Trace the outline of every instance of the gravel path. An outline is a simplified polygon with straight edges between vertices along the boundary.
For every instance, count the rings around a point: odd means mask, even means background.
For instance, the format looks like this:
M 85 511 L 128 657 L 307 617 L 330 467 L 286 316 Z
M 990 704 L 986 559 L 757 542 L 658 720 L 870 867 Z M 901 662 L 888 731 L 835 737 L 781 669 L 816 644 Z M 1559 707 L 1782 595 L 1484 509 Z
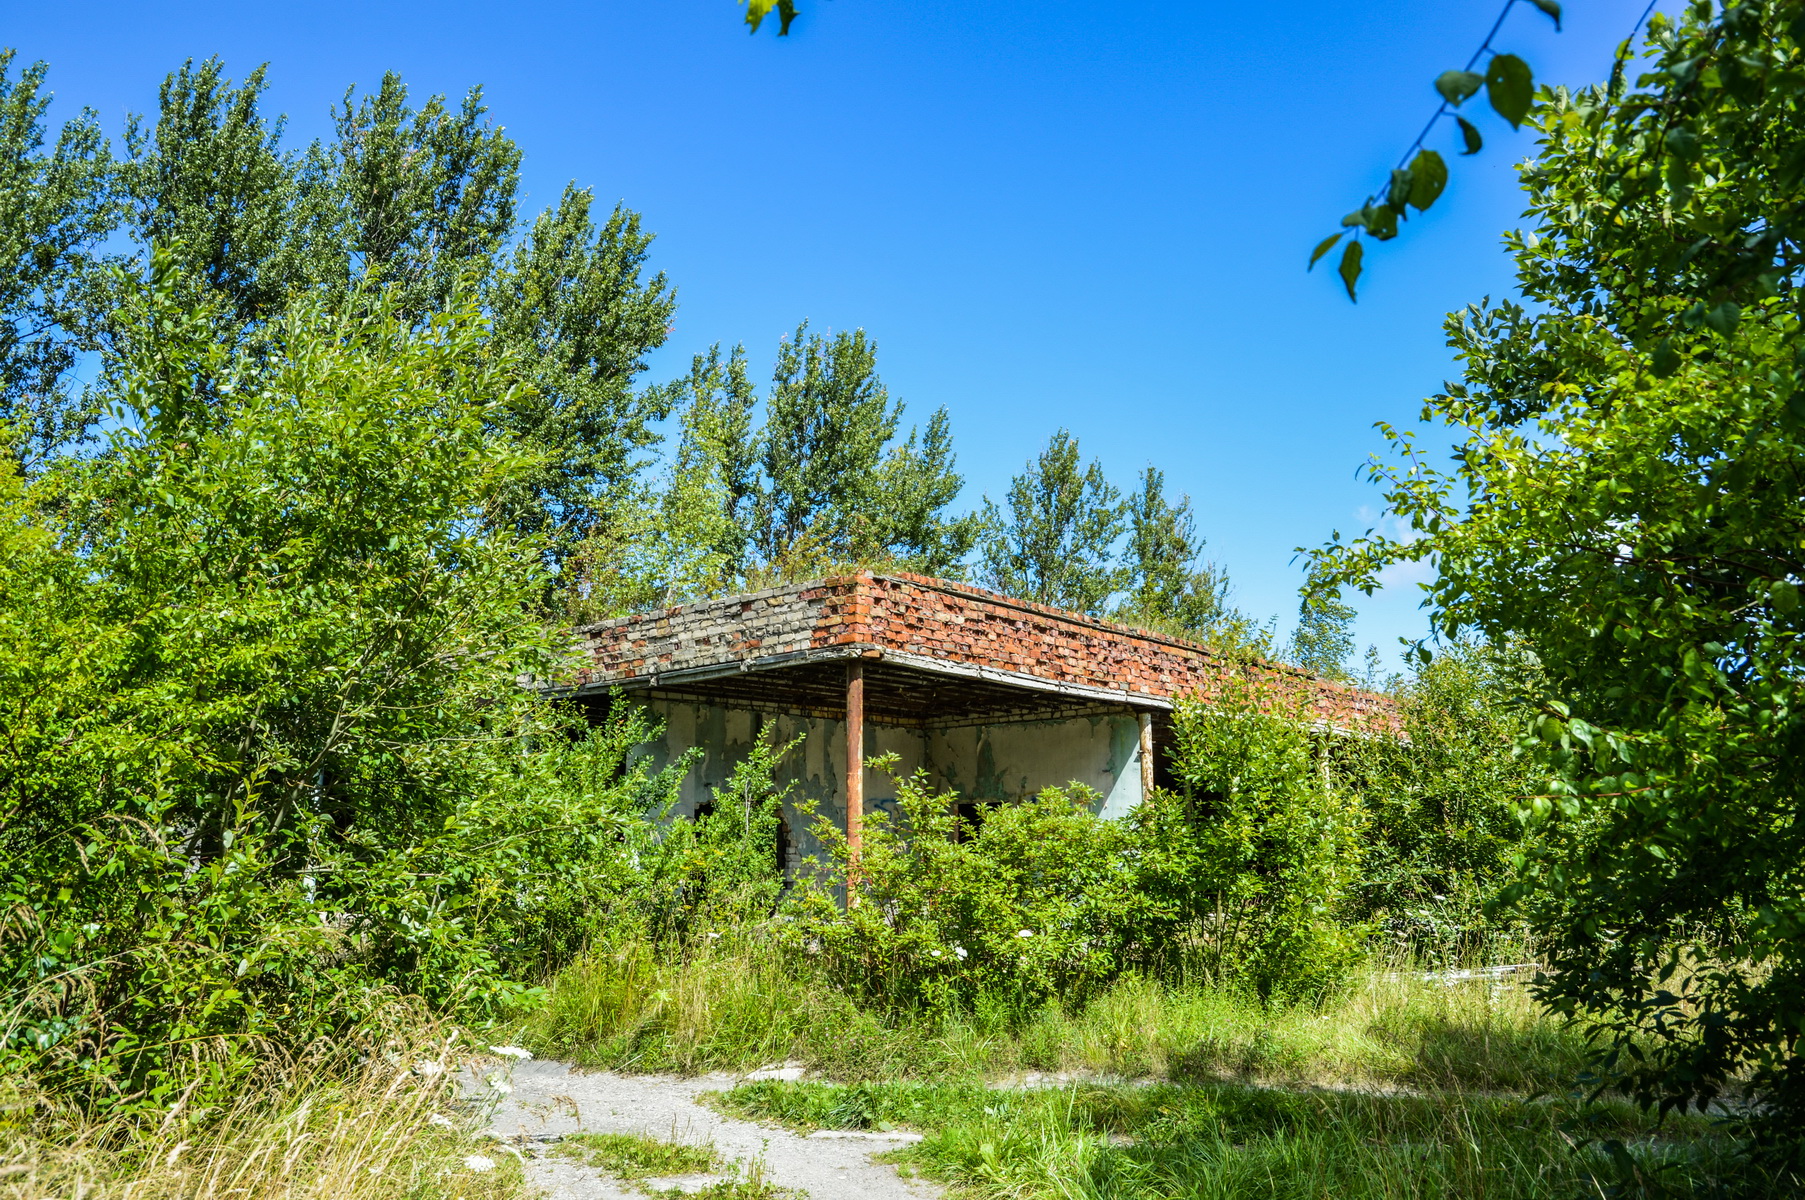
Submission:
M 901 1179 L 893 1166 L 872 1161 L 872 1156 L 920 1136 L 906 1133 L 848 1134 L 825 1131 L 805 1136 L 774 1126 L 728 1118 L 696 1102 L 703 1092 L 725 1090 L 749 1078 L 798 1078 L 797 1068 L 782 1068 L 740 1076 L 721 1074 L 692 1078 L 580 1072 L 553 1060 L 518 1063 L 512 1071 L 512 1092 L 495 1111 L 491 1129 L 522 1151 L 530 1181 L 552 1200 L 644 1200 L 642 1191 L 554 1153 L 553 1144 L 564 1135 L 581 1132 L 630 1133 L 689 1143 L 712 1142 L 721 1159 L 747 1166 L 762 1161 L 764 1179 L 778 1186 L 802 1191 L 814 1200 L 925 1200 L 940 1195 L 939 1189 L 918 1179 Z M 698 1190 L 719 1176 L 690 1176 L 677 1179 L 647 1181 L 647 1186 Z

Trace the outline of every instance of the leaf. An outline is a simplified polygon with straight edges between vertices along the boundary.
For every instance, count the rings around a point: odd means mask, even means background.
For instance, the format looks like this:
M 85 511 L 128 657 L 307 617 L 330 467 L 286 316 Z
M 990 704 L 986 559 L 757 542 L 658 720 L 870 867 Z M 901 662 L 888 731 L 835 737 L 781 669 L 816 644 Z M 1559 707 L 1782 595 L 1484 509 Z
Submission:
M 746 0 L 747 8 L 745 22 L 750 28 L 750 32 L 756 33 L 773 9 L 777 11 L 780 19 L 779 36 L 787 36 L 791 25 L 798 13 L 793 0 Z
M 1341 225 L 1351 227 L 1365 227 L 1367 221 L 1368 209 L 1364 208 L 1349 213 L 1342 218 Z
M 1362 270 L 1363 245 L 1356 240 L 1349 243 L 1340 259 L 1338 273 L 1343 282 L 1350 300 L 1357 302 L 1356 282 Z
M 1345 230 L 1322 240 L 1315 248 L 1310 257 L 1308 269 L 1312 269 L 1317 262 L 1345 236 Z
M 1515 128 L 1520 126 L 1531 108 L 1534 88 L 1531 70 L 1526 62 L 1516 55 L 1495 55 L 1488 67 L 1485 80 L 1489 100 L 1493 108 Z
M 1651 366 L 1654 373 L 1658 378 L 1669 378 L 1680 366 L 1680 356 L 1673 347 L 1670 339 L 1664 337 L 1654 348 L 1651 355 Z
M 756 33 L 765 18 L 776 5 L 776 0 L 747 0 L 746 7 L 745 22 L 750 28 L 750 32 Z
M 1365 225 L 1369 233 L 1378 240 L 1385 241 L 1396 237 L 1398 230 L 1398 212 L 1387 206 L 1379 206 L 1369 211 Z
M 1483 140 L 1478 130 L 1468 121 L 1464 118 L 1456 116 L 1456 120 L 1460 128 L 1465 147 L 1462 155 L 1470 155 L 1478 153 L 1483 145 Z
M 1411 185 L 1408 194 L 1408 203 L 1420 211 L 1424 211 L 1433 204 L 1445 188 L 1448 177 L 1447 167 L 1441 155 L 1437 151 L 1425 149 L 1419 152 L 1412 161 L 1410 169 Z
M 1436 90 L 1448 104 L 1457 107 L 1477 92 L 1485 81 L 1484 77 L 1474 72 L 1463 70 L 1448 70 L 1438 75 L 1434 82 Z
M 1397 216 L 1407 217 L 1407 204 L 1412 191 L 1412 181 L 1411 170 L 1407 169 L 1393 169 L 1386 195 L 1385 206 Z
M 1561 30 L 1562 10 L 1560 4 L 1555 0 L 1529 0 L 1535 7 L 1548 16 L 1554 21 L 1557 32 Z
M 1722 335 L 1728 337 L 1735 329 L 1740 317 L 1740 307 L 1733 302 L 1726 300 L 1709 310 L 1705 317 L 1705 323 Z
M 1774 582 L 1770 589 L 1771 602 L 1775 610 L 1782 613 L 1791 613 L 1799 608 L 1799 590 L 1797 585 L 1787 580 L 1782 579 Z
M 1699 155 L 1699 140 L 1697 135 L 1690 129 L 1683 125 L 1678 125 L 1668 131 L 1665 137 L 1665 146 L 1673 156 L 1684 161 L 1694 161 Z

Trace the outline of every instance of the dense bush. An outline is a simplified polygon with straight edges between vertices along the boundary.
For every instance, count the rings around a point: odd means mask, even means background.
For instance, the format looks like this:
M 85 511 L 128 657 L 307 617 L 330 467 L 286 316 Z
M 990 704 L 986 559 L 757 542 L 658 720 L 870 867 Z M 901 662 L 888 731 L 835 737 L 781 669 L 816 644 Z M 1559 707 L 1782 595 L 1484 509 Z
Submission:
M 1358 793 L 1333 781 L 1321 735 L 1313 733 L 1304 713 L 1276 706 L 1270 698 L 1251 690 L 1231 692 L 1210 705 L 1183 703 L 1176 714 L 1172 766 L 1181 791 L 1144 807 L 1134 821 L 1149 860 L 1158 864 L 1145 885 L 1165 902 L 1189 933 L 1208 978 L 1249 982 L 1264 997 L 1287 999 L 1318 995 L 1337 985 L 1361 955 L 1366 929 L 1351 919 L 1351 892 L 1361 867 L 1367 814 Z
M 897 780 L 899 817 L 872 816 L 859 863 L 850 870 L 843 836 L 823 821 L 817 831 L 834 861 L 806 882 L 793 906 L 791 932 L 839 985 L 854 993 L 895 1006 L 967 1010 L 980 1003 L 1024 1014 L 1052 997 L 1067 1005 L 1080 1005 L 1128 972 L 1246 987 L 1274 1001 L 1318 997 L 1338 985 L 1361 956 L 1365 927 L 1351 919 L 1350 891 L 1360 862 L 1364 813 L 1358 794 L 1328 785 L 1321 747 L 1297 713 L 1267 711 L 1268 699 L 1252 691 L 1228 696 L 1211 708 L 1186 703 L 1177 713 L 1173 764 L 1182 788 L 1152 796 L 1124 821 L 1101 820 L 1089 811 L 1095 797 L 1081 788 L 1048 789 L 1032 800 L 994 808 L 975 830 L 957 817 L 957 796 L 933 793 L 922 778 Z M 843 904 L 847 877 L 854 903 Z
M 816 829 L 833 858 L 830 869 L 804 878 L 792 906 L 791 936 L 819 961 L 829 980 L 856 995 L 894 1007 L 947 1010 L 985 1001 L 1025 1012 L 1053 995 L 1075 1002 L 1104 985 L 1137 958 L 1158 915 L 1139 890 L 1134 838 L 1126 825 L 1100 821 L 1088 813 L 1085 793 L 1050 789 L 1034 799 L 993 809 L 976 830 L 957 816 L 957 796 L 933 792 L 922 777 L 897 779 L 897 819 L 878 812 L 867 819 L 860 862 L 849 871 L 844 837 L 824 821 Z
M 1487 912 L 1511 876 L 1513 857 L 1525 849 L 1526 833 L 1517 808 L 1523 796 L 1535 792 L 1536 763 L 1515 750 L 1526 715 L 1520 698 L 1533 681 L 1533 666 L 1518 655 L 1485 644 L 1453 642 L 1415 669 L 1398 687 L 1403 737 L 1349 740 L 1336 748 L 1335 777 L 1361 795 L 1370 817 L 1367 851 L 1353 895 L 1360 916 L 1378 923 L 1398 945 L 1422 956 L 1474 954 L 1514 931 Z
M 664 782 L 626 764 L 645 732 L 626 719 L 572 743 L 567 720 L 518 680 L 554 663 L 555 634 L 531 615 L 543 572 L 536 546 L 482 522 L 485 505 L 531 462 L 487 418 L 513 395 L 468 310 L 410 326 L 373 293 L 336 312 L 301 304 L 238 353 L 221 348 L 210 312 L 184 307 L 166 258 L 147 283 L 130 287 L 129 342 L 107 385 L 119 412 L 109 451 L 26 483 L 6 471 L 0 485 L 0 691 L 10 704 L 0 758 L 0 965 L 11 1002 L 0 1031 L 0 1054 L 46 1079 L 79 1084 L 94 1100 L 162 1097 L 200 1064 L 223 1087 L 248 1064 L 247 1047 L 298 1044 L 353 1027 L 399 992 L 480 1017 L 529 1003 L 533 975 L 571 949 L 627 847 L 623 827 L 658 802 Z

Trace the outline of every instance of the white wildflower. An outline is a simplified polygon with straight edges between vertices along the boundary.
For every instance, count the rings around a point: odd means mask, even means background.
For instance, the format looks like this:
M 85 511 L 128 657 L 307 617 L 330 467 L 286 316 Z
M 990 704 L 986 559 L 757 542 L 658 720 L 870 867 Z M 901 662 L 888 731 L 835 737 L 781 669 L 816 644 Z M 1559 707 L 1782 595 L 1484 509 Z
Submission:
M 930 950 L 930 956 L 933 957 L 938 958 L 942 956 L 942 951 L 937 948 Z
M 437 1076 L 443 1073 L 445 1068 L 438 1062 L 427 1060 L 422 1060 L 413 1065 L 414 1072 L 423 1077 L 429 1078 Z
M 959 946 L 960 947 L 955 947 L 954 952 L 957 957 L 962 960 L 966 959 L 968 956 L 968 952 L 965 947 Z
M 496 1165 L 494 1160 L 486 1156 L 478 1154 L 465 1156 L 464 1165 L 473 1172 L 482 1173 L 492 1170 Z
M 489 1087 L 499 1094 L 505 1096 L 510 1094 L 513 1090 L 511 1086 L 498 1077 L 491 1077 L 487 1080 Z
M 1016 936 L 1019 938 L 1029 938 L 1035 935 L 1032 930 L 1026 929 L 1020 929 Z
M 428 1119 L 429 1124 L 449 1129 L 455 1128 L 455 1124 L 450 1118 L 438 1113 L 431 1113 Z
M 493 1046 L 488 1047 L 491 1052 L 497 1055 L 516 1059 L 524 1061 L 534 1058 L 530 1051 L 516 1046 L 509 1045 Z

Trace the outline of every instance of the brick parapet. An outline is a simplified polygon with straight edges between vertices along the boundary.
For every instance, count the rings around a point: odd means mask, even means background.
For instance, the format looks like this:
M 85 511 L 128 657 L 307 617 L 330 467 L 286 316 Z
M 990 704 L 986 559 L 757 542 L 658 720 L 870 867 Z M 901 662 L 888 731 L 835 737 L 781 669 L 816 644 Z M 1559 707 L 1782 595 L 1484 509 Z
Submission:
M 1393 700 L 1270 662 L 1229 657 L 1197 644 L 1006 596 L 967 585 L 912 575 L 862 573 L 658 610 L 599 623 L 578 630 L 587 663 L 579 682 L 591 686 L 633 681 L 670 672 L 813 651 L 868 648 L 1031 677 L 1063 686 L 1119 694 L 1127 704 L 1141 698 L 1161 707 L 1187 695 L 1218 702 L 1230 688 L 1252 685 L 1270 702 L 1304 709 L 1315 719 L 1346 729 L 1396 729 L 1397 715 Z

